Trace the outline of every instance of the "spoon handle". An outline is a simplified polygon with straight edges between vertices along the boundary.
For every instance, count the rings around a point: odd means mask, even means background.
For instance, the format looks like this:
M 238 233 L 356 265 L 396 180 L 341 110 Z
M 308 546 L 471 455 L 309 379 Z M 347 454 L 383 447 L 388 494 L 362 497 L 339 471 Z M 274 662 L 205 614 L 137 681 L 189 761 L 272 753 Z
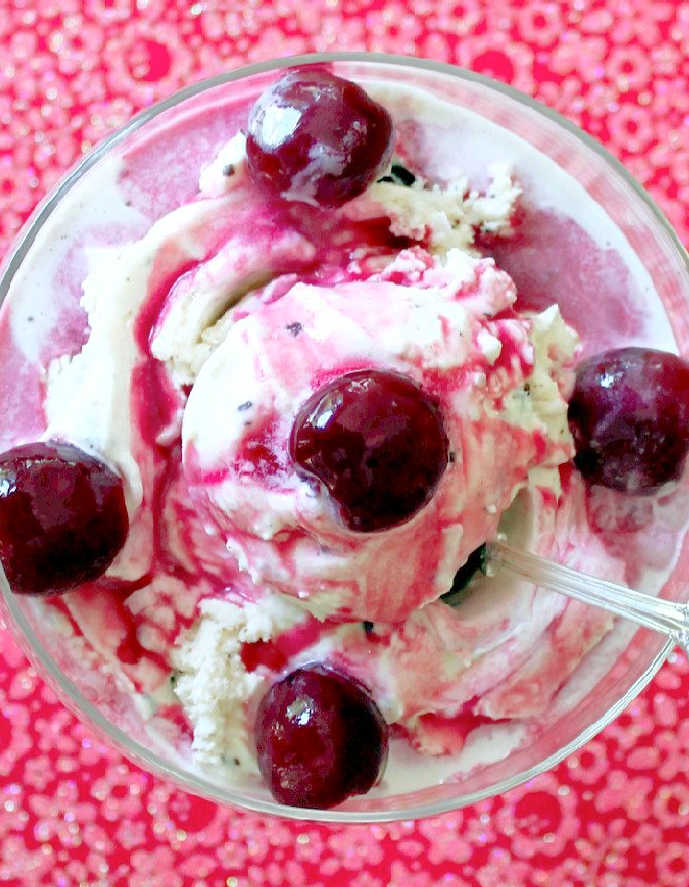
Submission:
M 618 584 L 583 574 L 550 560 L 526 552 L 515 550 L 500 541 L 487 544 L 487 561 L 537 585 L 603 608 L 643 626 L 667 635 L 689 655 L 689 604 L 653 597 Z

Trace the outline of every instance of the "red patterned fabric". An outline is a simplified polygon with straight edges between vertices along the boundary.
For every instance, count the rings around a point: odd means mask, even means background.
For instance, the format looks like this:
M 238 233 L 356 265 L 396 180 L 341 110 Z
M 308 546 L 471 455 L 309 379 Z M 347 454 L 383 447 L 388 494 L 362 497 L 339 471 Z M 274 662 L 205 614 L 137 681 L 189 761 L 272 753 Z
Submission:
M 689 882 L 689 664 L 677 654 L 624 715 L 560 767 L 505 795 L 459 812 L 423 821 L 361 827 L 330 827 L 286 822 L 216 807 L 136 769 L 77 722 L 42 683 L 6 631 L 0 630 L 0 884 L 60 887 L 241 887 L 348 884 L 352 887 L 647 887 L 685 887 Z M 0 16 L 0 247 L 4 250 L 37 201 L 81 154 L 138 110 L 192 81 L 249 62 L 308 51 L 369 50 L 415 55 L 459 64 L 504 80 L 561 111 L 609 147 L 656 198 L 686 244 L 689 240 L 689 4 L 665 0 L 550 0 L 226 0 L 14 0 L 5 1 Z

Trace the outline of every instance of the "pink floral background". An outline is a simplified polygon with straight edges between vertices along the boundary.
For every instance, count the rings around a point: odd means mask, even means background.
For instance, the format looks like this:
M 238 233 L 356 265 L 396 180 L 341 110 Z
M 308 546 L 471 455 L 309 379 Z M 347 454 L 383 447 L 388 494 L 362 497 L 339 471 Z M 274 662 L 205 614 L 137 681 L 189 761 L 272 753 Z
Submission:
M 331 827 L 292 823 L 217 807 L 136 769 L 75 720 L 37 676 L 4 628 L 0 625 L 0 884 L 49 887 L 227 887 L 350 885 L 354 887 L 647 887 L 685 887 L 689 882 L 689 664 L 674 654 L 650 686 L 612 726 L 557 768 L 502 797 L 430 820 L 363 827 Z M 3 253 L 38 200 L 81 154 L 136 112 L 187 83 L 253 61 L 309 51 L 370 49 L 450 61 L 505 81 L 551 105 L 603 142 L 652 193 L 685 242 L 689 243 L 689 3 L 655 0 L 526 0 L 228 0 L 6 0 L 0 6 L 0 244 Z

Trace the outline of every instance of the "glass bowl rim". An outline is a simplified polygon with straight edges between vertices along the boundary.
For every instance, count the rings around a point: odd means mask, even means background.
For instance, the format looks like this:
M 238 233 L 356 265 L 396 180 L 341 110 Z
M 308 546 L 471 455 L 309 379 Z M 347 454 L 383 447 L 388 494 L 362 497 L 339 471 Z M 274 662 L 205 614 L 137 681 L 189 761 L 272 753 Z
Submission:
M 105 735 L 111 744 L 137 765 L 197 795 L 256 813 L 273 815 L 295 820 L 353 824 L 418 819 L 452 811 L 508 791 L 557 765 L 613 721 L 653 678 L 673 648 L 672 640 L 667 641 L 632 685 L 605 713 L 564 746 L 530 768 L 478 791 L 435 802 L 428 802 L 406 808 L 362 811 L 301 809 L 245 796 L 242 792 L 222 787 L 164 761 L 128 736 L 105 717 L 61 670 L 37 638 L 0 570 L 3 607 L 11 618 L 14 637 L 21 630 L 20 644 L 41 675 L 56 688 L 61 702 L 69 707 L 78 718 Z M 600 156 L 632 189 L 655 217 L 689 272 L 689 258 L 677 234 L 653 199 L 617 159 L 592 137 L 559 113 L 509 85 L 456 65 L 396 54 L 357 52 L 333 52 L 287 56 L 243 66 L 199 81 L 144 109 L 103 140 L 59 180 L 47 196 L 40 202 L 16 237 L 2 265 L 0 280 L 0 305 L 4 301 L 11 281 L 42 226 L 64 194 L 113 147 L 148 121 L 202 92 L 225 83 L 293 66 L 328 62 L 365 63 L 420 69 L 476 83 L 504 95 L 566 129 L 588 148 Z

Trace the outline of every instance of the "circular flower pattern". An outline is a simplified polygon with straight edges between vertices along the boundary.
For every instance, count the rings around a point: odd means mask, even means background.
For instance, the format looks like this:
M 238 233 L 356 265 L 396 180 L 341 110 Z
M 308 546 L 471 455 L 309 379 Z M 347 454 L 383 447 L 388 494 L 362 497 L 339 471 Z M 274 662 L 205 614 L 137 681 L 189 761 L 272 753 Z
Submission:
M 651 685 L 613 725 L 559 767 L 504 796 L 431 820 L 356 827 L 330 827 L 262 818 L 197 799 L 137 769 L 78 723 L 30 668 L 8 632 L 0 627 L 0 883 L 25 887 L 244 887 L 349 884 L 353 887 L 541 887 L 552 883 L 566 887 L 679 887 L 689 881 L 689 847 L 684 839 L 689 821 L 689 663 L 674 655 Z M 406 0 L 260 0 L 231 4 L 210 0 L 8 0 L 0 18 L 0 243 L 4 252 L 36 203 L 81 154 L 135 113 L 190 82 L 248 62 L 311 51 L 373 50 L 429 57 L 458 64 L 506 81 L 552 106 L 602 140 L 654 196 L 687 244 L 689 235 L 689 5 L 661 0 L 636 4 L 614 0 L 491 0 L 416 0 L 412 8 Z M 641 511 L 629 518 L 644 523 Z

